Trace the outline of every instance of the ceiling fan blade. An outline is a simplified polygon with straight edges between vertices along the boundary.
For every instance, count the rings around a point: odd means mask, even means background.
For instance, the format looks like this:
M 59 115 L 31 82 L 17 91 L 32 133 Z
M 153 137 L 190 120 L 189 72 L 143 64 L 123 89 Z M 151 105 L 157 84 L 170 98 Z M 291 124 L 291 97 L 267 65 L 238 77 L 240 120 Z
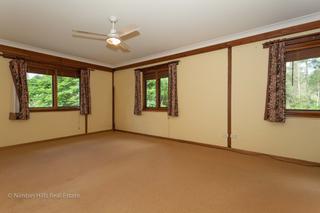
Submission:
M 108 43 L 106 43 L 106 47 L 114 51 L 118 51 L 119 49 L 119 47 L 117 46 L 112 45 Z
M 119 36 L 122 37 L 126 36 L 134 32 L 140 31 L 139 30 L 140 28 L 139 27 L 135 25 L 130 25 L 132 26 L 129 26 L 119 31 Z
M 119 48 L 120 47 L 122 51 L 126 52 L 130 52 L 130 48 L 129 47 L 126 43 L 122 42 L 119 44 Z
M 90 32 L 78 30 L 72 30 L 72 32 L 81 34 L 85 34 L 98 36 L 102 36 L 107 37 L 107 35 L 106 34 L 102 34 L 98 33 Z
M 74 37 L 87 39 L 96 40 L 102 41 L 106 41 L 106 38 L 97 38 L 84 35 L 79 35 L 73 34 L 72 36 Z

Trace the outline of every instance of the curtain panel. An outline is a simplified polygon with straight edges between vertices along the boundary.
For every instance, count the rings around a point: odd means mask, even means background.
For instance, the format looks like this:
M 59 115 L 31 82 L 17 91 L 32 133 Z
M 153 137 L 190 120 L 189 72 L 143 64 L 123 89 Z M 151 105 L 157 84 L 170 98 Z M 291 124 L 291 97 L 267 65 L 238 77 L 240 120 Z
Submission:
M 142 84 L 141 75 L 141 71 L 139 70 L 135 70 L 135 91 L 134 108 L 134 115 L 141 115 L 142 113 L 142 95 L 141 88 Z
M 285 117 L 286 95 L 285 87 L 286 77 L 286 73 L 285 50 L 285 42 L 275 42 L 269 46 L 269 56 L 268 77 L 267 90 L 266 95 L 266 99 L 265 114 L 264 119 L 271 122 L 285 122 Z
M 177 62 L 175 62 L 168 65 L 168 106 L 168 115 L 170 116 L 177 117 L 179 113 L 178 112 L 178 106 L 177 87 Z
M 18 99 L 19 105 L 19 112 L 11 112 L 9 116 L 10 121 L 11 120 L 27 120 L 30 118 L 29 103 L 28 91 L 27 80 L 27 64 L 24 60 L 18 59 L 14 59 L 10 61 L 9 65 L 13 81 L 15 87 L 16 95 Z
M 82 69 L 80 72 L 80 114 L 82 115 L 86 115 L 91 114 L 91 103 L 90 84 L 90 70 L 88 69 Z

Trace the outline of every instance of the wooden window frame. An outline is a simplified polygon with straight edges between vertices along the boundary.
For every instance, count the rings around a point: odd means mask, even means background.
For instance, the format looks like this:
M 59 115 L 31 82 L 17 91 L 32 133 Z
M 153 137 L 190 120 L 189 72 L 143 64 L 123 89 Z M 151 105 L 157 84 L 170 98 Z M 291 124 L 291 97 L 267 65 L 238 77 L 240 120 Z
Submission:
M 52 107 L 29 107 L 31 113 L 32 112 L 44 112 L 65 111 L 80 111 L 80 104 L 79 102 L 79 106 L 73 107 L 59 107 L 58 104 L 58 85 L 57 78 L 58 76 L 79 78 L 79 82 L 80 80 L 80 71 L 77 69 L 66 67 L 60 67 L 52 65 L 36 63 L 32 62 L 28 62 L 28 69 L 27 73 L 32 73 L 50 75 L 52 76 Z M 79 93 L 80 91 L 80 83 L 79 85 Z
M 168 77 L 168 64 L 163 64 L 157 66 L 145 68 L 140 70 L 144 74 L 142 75 L 143 81 L 143 111 L 166 112 L 169 109 L 166 107 L 160 107 L 160 79 Z M 146 86 L 147 80 L 156 80 L 156 107 L 147 107 L 147 98 L 146 100 L 147 95 L 147 91 Z
M 304 42 L 295 42 L 295 40 L 294 39 L 289 41 L 286 47 L 286 62 L 301 60 L 316 57 L 320 57 L 320 40 L 318 35 L 314 40 L 313 36 L 307 36 L 305 37 L 297 37 Z M 308 110 L 300 109 L 302 110 L 292 109 L 287 109 L 286 107 L 285 112 L 286 110 L 286 116 L 291 117 L 303 117 L 320 118 L 320 110 Z

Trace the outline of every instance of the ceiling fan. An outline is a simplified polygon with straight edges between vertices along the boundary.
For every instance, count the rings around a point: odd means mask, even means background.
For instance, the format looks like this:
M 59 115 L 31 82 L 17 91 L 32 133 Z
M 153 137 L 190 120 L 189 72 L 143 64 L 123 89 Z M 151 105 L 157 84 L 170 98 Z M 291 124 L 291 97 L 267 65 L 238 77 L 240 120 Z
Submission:
M 72 36 L 75 37 L 84 38 L 89 39 L 106 41 L 107 47 L 114 49 L 115 48 L 119 48 L 124 51 L 129 51 L 129 46 L 122 41 L 130 37 L 130 35 L 137 34 L 139 33 L 139 27 L 138 27 L 134 25 L 128 27 L 120 31 L 116 31 L 115 25 L 118 21 L 118 18 L 114 16 L 110 16 L 109 19 L 112 25 L 112 27 L 109 33 L 110 34 L 104 34 L 85 31 L 79 30 L 72 30 Z

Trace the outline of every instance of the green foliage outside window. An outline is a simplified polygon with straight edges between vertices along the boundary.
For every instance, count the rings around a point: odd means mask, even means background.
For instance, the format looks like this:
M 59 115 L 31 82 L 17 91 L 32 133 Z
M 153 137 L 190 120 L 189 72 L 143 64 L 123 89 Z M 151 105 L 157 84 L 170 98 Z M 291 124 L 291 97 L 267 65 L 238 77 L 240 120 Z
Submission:
M 52 107 L 53 105 L 52 81 L 52 76 L 50 75 L 28 73 L 27 76 L 27 80 L 29 95 L 29 107 Z
M 168 105 L 168 77 L 164 78 L 161 78 L 160 81 L 160 107 L 167 107 Z
M 305 110 L 320 110 L 320 58 L 313 58 L 309 59 L 291 62 L 286 62 L 286 109 Z
M 52 79 L 52 75 L 39 74 L 31 73 L 27 73 L 27 79 L 29 95 L 29 107 L 33 108 L 46 107 L 53 107 L 53 89 L 52 85 L 53 83 Z M 79 93 L 80 93 L 79 82 L 79 78 L 67 77 L 57 76 L 57 83 L 58 107 L 75 107 L 79 106 L 80 102 Z
M 58 107 L 74 107 L 79 106 L 80 102 L 79 94 L 80 90 L 79 86 L 79 78 L 65 77 L 59 76 L 57 77 L 58 85 Z
M 154 79 L 150 80 L 147 80 L 146 83 L 146 107 L 151 108 L 157 107 L 156 106 L 156 80 Z

